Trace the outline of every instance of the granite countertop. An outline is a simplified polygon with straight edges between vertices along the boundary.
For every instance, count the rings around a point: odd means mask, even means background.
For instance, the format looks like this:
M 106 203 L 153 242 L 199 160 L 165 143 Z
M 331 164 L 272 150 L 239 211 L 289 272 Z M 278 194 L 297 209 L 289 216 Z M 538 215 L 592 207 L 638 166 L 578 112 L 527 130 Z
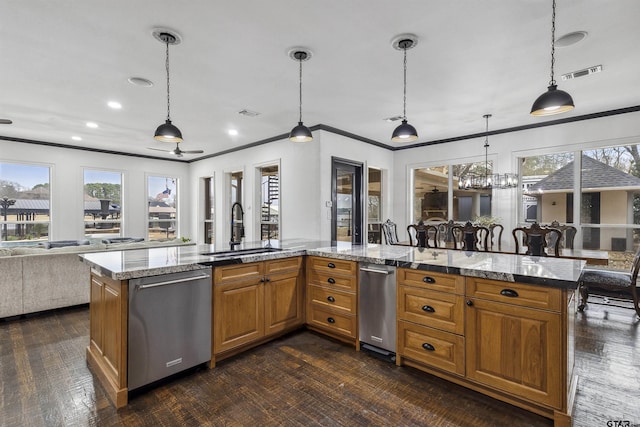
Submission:
M 208 267 L 268 260 L 294 256 L 309 255 L 388 265 L 513 282 L 517 282 L 564 288 L 575 289 L 585 262 L 580 260 L 482 252 L 470 252 L 455 250 L 419 248 L 404 246 L 392 246 L 373 244 L 358 246 L 340 242 L 333 246 L 328 242 L 291 239 L 282 241 L 271 241 L 272 252 L 258 253 L 241 253 L 264 247 L 264 243 L 246 243 L 232 252 L 225 248 L 216 253 L 214 245 L 199 245 L 81 254 L 83 261 L 102 274 L 117 280 L 121 280 L 200 269 Z

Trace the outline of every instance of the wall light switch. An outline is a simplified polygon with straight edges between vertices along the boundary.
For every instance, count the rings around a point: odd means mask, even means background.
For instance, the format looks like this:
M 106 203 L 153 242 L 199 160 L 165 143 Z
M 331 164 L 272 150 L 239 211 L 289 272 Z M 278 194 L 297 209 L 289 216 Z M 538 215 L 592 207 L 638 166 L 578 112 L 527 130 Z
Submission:
M 326 207 L 332 207 L 332 201 L 326 201 L 325 204 Z

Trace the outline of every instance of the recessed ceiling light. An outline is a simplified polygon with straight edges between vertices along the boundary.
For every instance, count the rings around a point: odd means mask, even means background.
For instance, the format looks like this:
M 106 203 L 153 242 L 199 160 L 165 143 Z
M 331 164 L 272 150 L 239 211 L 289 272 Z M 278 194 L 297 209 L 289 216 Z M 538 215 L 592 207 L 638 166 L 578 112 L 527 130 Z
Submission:
M 92 128 L 97 128 L 99 127 L 97 123 L 93 122 L 87 122 L 86 125 L 87 127 Z
M 151 87 L 153 86 L 153 82 L 145 78 L 139 77 L 130 77 L 129 79 L 128 77 L 128 82 L 134 85 L 140 86 L 143 87 Z
M 71 139 L 75 141 L 80 141 L 83 139 L 79 136 L 72 136 Z
M 230 136 L 234 136 L 238 135 L 238 131 L 235 129 L 230 129 L 229 128 L 228 133 Z
M 107 104 L 110 108 L 115 109 L 121 109 L 122 107 L 122 106 L 119 102 L 115 101 L 109 101 Z

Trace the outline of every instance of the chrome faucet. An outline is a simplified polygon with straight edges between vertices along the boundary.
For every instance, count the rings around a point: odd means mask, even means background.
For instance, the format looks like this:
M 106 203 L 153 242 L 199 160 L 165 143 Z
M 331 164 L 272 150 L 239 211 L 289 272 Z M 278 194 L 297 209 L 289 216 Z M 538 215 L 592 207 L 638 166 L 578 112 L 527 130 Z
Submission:
M 239 202 L 235 202 L 231 208 L 230 236 L 230 248 L 232 251 L 235 247 L 240 245 L 244 236 L 244 222 L 243 224 L 244 212 L 242 206 Z M 238 240 L 235 240 L 235 235 L 234 230 L 236 227 L 236 218 L 234 214 L 236 207 L 240 209 L 240 219 L 238 220 L 240 224 Z

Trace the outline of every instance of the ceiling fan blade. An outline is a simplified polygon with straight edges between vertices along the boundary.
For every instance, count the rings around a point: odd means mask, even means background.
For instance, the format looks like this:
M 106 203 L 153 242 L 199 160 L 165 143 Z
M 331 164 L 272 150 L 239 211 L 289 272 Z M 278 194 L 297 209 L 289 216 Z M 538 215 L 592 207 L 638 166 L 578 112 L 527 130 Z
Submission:
M 200 154 L 205 152 L 202 150 L 181 150 L 181 153 L 190 154 Z
M 8 119 L 0 119 L 0 124 L 12 124 L 12 120 Z
M 174 153 L 174 150 L 169 150 L 157 148 L 147 147 L 147 149 L 158 151 L 161 151 L 167 153 Z

